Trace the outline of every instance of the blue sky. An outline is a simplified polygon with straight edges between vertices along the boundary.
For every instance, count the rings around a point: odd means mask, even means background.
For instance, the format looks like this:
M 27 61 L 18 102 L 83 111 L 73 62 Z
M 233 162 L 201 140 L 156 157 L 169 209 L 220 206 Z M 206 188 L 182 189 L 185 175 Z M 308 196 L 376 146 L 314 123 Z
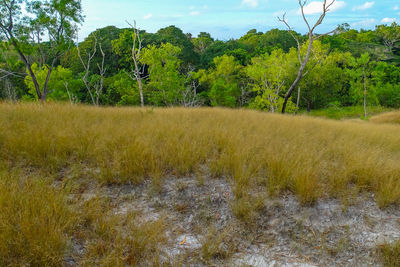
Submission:
M 79 34 L 80 40 L 96 29 L 110 25 L 121 27 L 128 27 L 126 20 L 132 21 L 136 19 L 138 27 L 149 32 L 155 32 L 159 29 L 170 25 L 174 25 L 182 29 L 185 33 L 190 31 L 195 37 L 201 30 L 211 33 L 214 38 L 222 40 L 240 37 L 249 30 L 254 28 L 264 32 L 272 28 L 285 28 L 277 21 L 277 16 L 285 13 L 290 24 L 296 31 L 305 32 L 306 28 L 299 14 L 298 0 L 139 0 L 82 0 L 83 9 L 86 17 Z M 321 33 L 332 30 L 337 25 L 347 22 L 354 28 L 358 29 L 362 28 L 367 29 L 372 28 L 378 24 L 389 24 L 394 21 L 400 24 L 400 0 L 378 0 L 374 1 L 352 0 L 336 1 L 335 5 L 327 16 L 325 22 L 317 29 Z M 322 1 L 315 1 L 309 0 L 306 11 L 310 20 L 315 20 L 322 7 Z

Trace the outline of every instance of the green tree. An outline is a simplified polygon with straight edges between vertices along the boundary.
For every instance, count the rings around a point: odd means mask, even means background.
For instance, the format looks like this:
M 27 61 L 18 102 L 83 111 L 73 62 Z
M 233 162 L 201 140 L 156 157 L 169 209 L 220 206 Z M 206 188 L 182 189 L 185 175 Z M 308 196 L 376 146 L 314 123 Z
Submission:
M 57 66 L 53 71 L 53 73 L 48 81 L 48 92 L 47 99 L 55 101 L 62 101 L 79 102 L 79 93 L 80 89 L 84 86 L 81 81 L 73 78 L 72 71 L 61 66 Z M 35 62 L 32 66 L 32 70 L 36 73 L 36 77 L 39 84 L 42 88 L 47 79 L 48 69 L 46 65 L 41 67 L 41 69 Z M 36 89 L 31 76 L 27 75 L 25 78 L 25 83 L 29 89 L 29 93 L 32 95 L 34 99 L 39 99 L 36 93 Z
M 376 33 L 381 39 L 382 43 L 387 47 L 390 52 L 392 52 L 397 43 L 400 42 L 400 25 L 399 25 L 395 22 L 393 22 L 390 26 L 384 25 L 382 25 L 376 26 Z
M 219 106 L 234 107 L 238 105 L 245 105 L 246 85 L 242 83 L 245 81 L 243 66 L 232 56 L 224 55 L 223 56 L 217 57 L 213 60 L 215 67 L 208 70 L 200 70 L 197 74 L 200 84 L 208 88 L 209 88 L 208 95 L 211 106 Z
M 292 29 L 289 25 L 285 17 L 285 15 L 279 20 L 287 26 L 288 30 L 296 41 L 297 44 L 299 65 L 298 72 L 296 77 L 289 88 L 286 94 L 282 109 L 282 113 L 286 113 L 286 108 L 290 98 L 291 98 L 292 94 L 297 87 L 299 83 L 304 76 L 305 70 L 311 55 L 312 50 L 314 41 L 318 39 L 322 36 L 329 34 L 317 35 L 315 33 L 316 28 L 321 25 L 326 16 L 327 13 L 335 2 L 336 1 L 329 2 L 326 0 L 324 0 L 322 4 L 322 13 L 317 20 L 314 25 L 310 24 L 307 19 L 304 11 L 307 1 L 299 1 L 302 16 L 304 21 L 308 28 L 307 37 L 308 35 L 307 48 L 306 52 L 303 57 L 301 51 L 302 49 L 301 44 L 301 40 L 294 34 Z
M 71 44 L 76 32 L 76 24 L 83 21 L 81 6 L 81 2 L 76 0 L 61 0 L 25 1 L 27 16 L 22 17 L 22 0 L 5 0 L 0 2 L 0 38 L 4 38 L 11 43 L 25 65 L 33 83 L 37 97 L 40 101 L 45 101 L 48 93 L 48 84 L 52 72 L 58 60 Z M 31 62 L 29 55 L 37 55 L 39 67 L 47 66 L 47 72 L 46 79 L 41 87 L 35 73 L 32 68 L 33 62 Z M 45 43 L 41 42 L 44 35 L 48 37 L 49 41 Z
M 140 105 L 140 96 L 137 84 L 129 75 L 126 71 L 121 71 L 121 72 L 113 76 L 105 79 L 105 84 L 108 89 L 105 95 L 104 103 L 111 104 L 121 106 L 136 105 Z
M 284 101 L 284 94 L 286 90 L 286 86 L 292 73 L 295 71 L 293 67 L 294 67 L 288 55 L 282 49 L 278 49 L 269 54 L 267 53 L 261 56 L 253 58 L 250 65 L 246 67 L 246 72 L 251 81 L 252 90 L 257 94 L 251 105 L 254 108 L 262 110 L 266 110 L 272 112 L 276 112 L 281 109 Z M 294 111 L 294 106 L 293 102 L 290 102 L 288 111 Z
M 259 55 L 263 54 L 267 52 L 269 53 L 273 50 L 280 48 L 284 50 L 284 52 L 288 52 L 292 47 L 296 47 L 296 42 L 288 31 L 285 30 L 273 29 L 265 33 L 257 32 L 255 29 L 250 31 L 245 35 L 238 40 L 239 42 L 244 44 L 249 47 L 249 52 L 253 55 Z M 300 34 L 293 32 L 293 34 L 301 38 Z
M 182 94 L 185 89 L 184 87 L 185 83 L 185 77 L 179 73 L 181 61 L 179 58 L 182 49 L 169 43 L 165 43 L 158 47 L 154 45 L 149 46 L 142 51 L 142 55 L 140 59 L 141 63 L 148 66 L 149 77 L 149 81 L 147 84 L 147 88 L 149 92 L 149 101 L 157 106 L 160 105 L 170 106 L 179 105 L 182 99 Z
M 204 32 L 200 32 L 197 37 L 198 38 L 192 38 L 192 42 L 194 46 L 195 51 L 200 54 L 203 54 L 208 47 L 214 42 L 214 40 L 209 33 Z
M 113 51 L 112 42 L 117 39 L 119 39 L 120 35 L 125 30 L 116 28 L 115 26 L 106 26 L 108 27 L 101 28 L 89 34 L 84 40 L 84 41 L 78 44 L 81 54 L 83 58 L 87 58 L 87 54 L 93 47 L 96 41 L 102 48 L 104 52 L 107 56 L 105 59 L 105 67 L 107 70 L 107 76 L 113 76 L 119 72 L 120 64 L 120 56 Z M 60 58 L 60 64 L 64 67 L 72 70 L 74 74 L 78 74 L 85 71 L 80 61 L 78 54 L 77 47 L 73 46 Z M 101 54 L 96 54 L 92 61 L 92 67 L 91 71 L 96 71 L 97 65 L 102 63 L 102 58 Z
M 12 100 L 16 100 L 21 97 L 27 93 L 27 89 L 24 83 L 25 71 L 25 67 L 22 61 L 21 62 L 19 56 L 10 46 L 5 43 L 0 43 L 0 98 L 3 98 Z
M 376 89 L 376 94 L 380 104 L 387 107 L 400 108 L 400 67 L 393 64 L 389 64 L 386 62 L 379 62 L 375 68 L 372 73 L 372 80 Z
M 209 46 L 205 49 L 204 53 L 201 54 L 200 59 L 200 64 L 201 68 L 207 69 L 216 65 L 214 63 L 214 58 L 226 55 L 224 54 L 233 56 L 243 65 L 250 60 L 250 55 L 248 52 L 248 46 L 235 40 L 230 40 L 225 42 L 221 41 L 215 41 Z
M 368 104 L 373 105 L 378 103 L 375 90 L 371 83 L 371 76 L 373 67 L 373 63 L 368 53 L 364 53 L 358 58 L 353 58 L 351 62 L 351 69 L 348 70 L 353 79 L 351 82 L 351 94 L 354 100 L 354 103 L 357 104 L 363 103 L 364 109 L 364 118 L 368 118 L 367 106 Z
M 181 50 L 179 57 L 182 61 L 180 62 L 185 64 L 183 65 L 196 65 L 198 61 L 198 55 L 194 50 L 194 46 L 192 42 L 190 37 L 182 32 L 182 30 L 175 26 L 170 26 L 165 28 L 160 29 L 156 34 L 158 39 L 160 43 L 169 43 L 182 49 Z

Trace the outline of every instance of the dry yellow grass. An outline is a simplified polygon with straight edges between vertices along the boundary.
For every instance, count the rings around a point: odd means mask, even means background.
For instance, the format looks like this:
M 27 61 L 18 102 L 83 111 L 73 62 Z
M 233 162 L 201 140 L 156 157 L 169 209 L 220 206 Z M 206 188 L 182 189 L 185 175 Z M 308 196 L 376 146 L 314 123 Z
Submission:
M 250 224 L 262 209 L 265 198 L 290 192 L 296 195 L 301 203 L 308 205 L 324 197 L 336 197 L 344 199 L 355 192 L 373 192 L 379 205 L 383 207 L 400 202 L 400 125 L 378 124 L 276 115 L 247 110 L 212 109 L 182 109 L 101 108 L 53 104 L 12 104 L 2 103 L 0 107 L 0 189 L 0 238 L 7 241 L 0 244 L 0 265 L 61 265 L 72 239 L 86 243 L 86 254 L 75 260 L 82 265 L 101 264 L 119 266 L 149 264 L 159 265 L 159 246 L 166 243 L 164 220 L 149 223 L 137 222 L 135 214 L 115 215 L 106 199 L 95 198 L 84 202 L 68 197 L 72 190 L 79 191 L 79 184 L 69 184 L 66 173 L 105 184 L 122 183 L 140 183 L 150 178 L 157 189 L 168 176 L 198 175 L 201 179 L 226 178 L 232 183 L 235 199 L 232 203 L 232 210 L 236 217 Z M 203 259 L 229 256 L 229 251 L 219 251 L 206 240 L 201 251 Z M 57 189 L 52 183 L 54 178 L 67 181 L 61 189 Z M 398 255 L 397 246 L 395 252 L 386 255 L 387 261 L 397 261 L 389 255 Z
M 23 176 L 16 174 L 12 174 L 2 171 L 0 177 L 0 266 L 60 266 L 63 261 L 65 251 L 67 247 L 67 240 L 64 235 L 70 234 L 76 221 L 75 217 L 66 203 L 65 196 L 63 192 L 52 187 L 43 178 L 31 177 L 20 178 Z
M 168 175 L 182 176 L 205 169 L 213 176 L 223 176 L 233 180 L 237 199 L 251 197 L 252 192 L 262 187 L 272 196 L 289 191 L 297 195 L 302 204 L 312 203 L 322 196 L 342 196 L 355 186 L 362 191 L 373 191 L 381 207 L 400 202 L 400 127 L 396 125 L 381 125 L 331 121 L 313 118 L 276 115 L 247 110 L 209 109 L 182 109 L 93 108 L 84 106 L 25 104 L 1 104 L 0 109 L 0 159 L 11 167 L 28 166 L 37 170 L 53 173 L 78 165 L 84 165 L 98 173 L 95 177 L 102 183 L 121 183 L 130 182 L 139 183 L 150 177 L 158 185 Z
M 396 124 L 400 124 L 400 112 L 398 111 L 394 111 L 396 112 L 392 112 L 386 113 L 372 117 L 370 120 L 371 122 L 376 123 L 382 124 L 387 123 Z

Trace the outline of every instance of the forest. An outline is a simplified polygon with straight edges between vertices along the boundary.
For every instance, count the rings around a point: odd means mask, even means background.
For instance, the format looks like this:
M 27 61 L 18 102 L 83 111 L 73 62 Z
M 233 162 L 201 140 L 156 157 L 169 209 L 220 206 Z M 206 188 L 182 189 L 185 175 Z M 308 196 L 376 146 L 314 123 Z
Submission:
M 216 40 L 208 32 L 202 32 L 195 36 L 184 32 L 176 26 L 169 26 L 152 33 L 146 32 L 133 22 L 122 29 L 112 26 L 95 30 L 81 42 L 76 41 L 76 28 L 85 23 L 80 2 L 70 0 L 56 6 L 42 4 L 38 1 L 31 1 L 22 14 L 20 1 L 4 1 L 11 6 L 1 6 L 0 23 L 2 41 L 0 49 L 0 95 L 2 99 L 29 101 L 58 101 L 110 106 L 150 106 L 163 107 L 182 106 L 186 107 L 215 106 L 235 108 L 244 107 L 273 112 L 280 111 L 290 86 L 296 77 L 302 58 L 306 55 L 308 35 L 285 29 L 269 29 L 262 33 L 253 28 L 238 39 Z M 369 106 L 400 108 L 400 26 L 394 22 L 390 25 L 378 25 L 372 30 L 354 30 L 346 23 L 341 24 L 332 34 L 320 36 L 313 44 L 309 60 L 301 80 L 288 101 L 287 112 L 296 113 L 299 109 L 308 111 L 330 107 Z M 7 14 L 13 14 L 13 20 L 9 22 Z

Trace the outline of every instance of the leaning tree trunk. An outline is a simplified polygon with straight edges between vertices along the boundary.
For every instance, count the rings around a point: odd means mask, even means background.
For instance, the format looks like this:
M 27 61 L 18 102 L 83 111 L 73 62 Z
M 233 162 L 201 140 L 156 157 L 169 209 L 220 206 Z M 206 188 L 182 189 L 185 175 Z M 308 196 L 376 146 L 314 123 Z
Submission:
M 299 0 L 299 3 L 301 10 L 302 17 L 307 26 L 308 30 L 308 34 L 309 42 L 306 55 L 304 59 L 302 58 L 301 53 L 301 46 L 299 38 L 294 34 L 292 29 L 285 18 L 285 13 L 282 18 L 278 18 L 278 20 L 284 23 L 287 27 L 288 31 L 297 42 L 298 57 L 300 65 L 296 79 L 294 81 L 288 90 L 282 108 L 282 114 L 286 113 L 287 104 L 293 92 L 303 77 L 305 68 L 309 60 L 312 48 L 312 45 L 315 40 L 323 36 L 327 35 L 336 31 L 336 30 L 320 35 L 314 37 L 314 32 L 317 27 L 322 23 L 327 13 L 335 2 L 337 0 L 331 0 L 333 1 L 327 4 L 327 0 L 324 0 L 322 13 L 316 23 L 311 28 L 311 26 L 306 17 L 304 9 L 307 3 L 307 0 Z
M 297 76 L 295 80 L 289 89 L 285 97 L 284 104 L 283 102 L 282 112 L 283 114 L 287 112 L 286 111 L 287 104 L 292 95 L 293 92 L 301 80 L 303 76 L 305 68 L 309 60 L 312 48 L 312 45 L 314 40 L 312 36 L 313 35 L 309 35 L 309 42 L 307 50 L 306 56 L 302 62 L 299 69 Z

